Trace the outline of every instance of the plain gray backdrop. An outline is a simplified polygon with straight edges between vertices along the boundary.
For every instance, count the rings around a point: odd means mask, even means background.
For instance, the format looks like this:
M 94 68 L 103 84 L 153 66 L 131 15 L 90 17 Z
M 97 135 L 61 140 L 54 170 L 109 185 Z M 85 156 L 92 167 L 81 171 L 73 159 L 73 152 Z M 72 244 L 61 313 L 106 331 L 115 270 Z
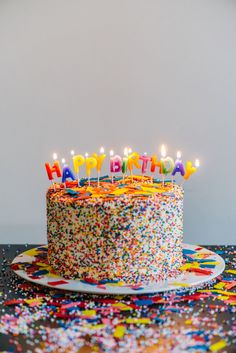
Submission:
M 185 210 L 184 217 L 185 241 L 194 244 L 235 244 L 236 208 L 235 202 L 236 176 L 235 158 L 236 120 L 236 1 L 200 0 L 162 0 L 93 0 L 76 1 L 48 0 L 0 0 L 0 7 L 0 171 L 0 243 L 46 243 L 45 193 L 49 184 L 44 167 L 44 161 L 51 161 L 51 155 L 55 150 L 62 157 L 69 159 L 69 152 L 72 147 L 78 152 L 96 152 L 101 145 L 120 153 L 127 144 L 137 151 L 157 152 L 162 143 L 166 143 L 173 157 L 180 148 L 184 160 L 199 157 L 201 161 L 201 169 L 185 184 Z

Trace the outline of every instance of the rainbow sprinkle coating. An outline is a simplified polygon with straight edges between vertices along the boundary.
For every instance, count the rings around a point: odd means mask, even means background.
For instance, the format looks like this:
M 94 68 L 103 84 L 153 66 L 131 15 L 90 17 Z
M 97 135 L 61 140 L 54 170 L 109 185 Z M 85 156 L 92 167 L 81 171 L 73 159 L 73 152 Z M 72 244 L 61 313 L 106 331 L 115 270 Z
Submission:
M 56 189 L 50 187 L 47 193 L 47 222 L 48 244 L 48 261 L 55 271 L 65 278 L 93 279 L 106 282 L 120 280 L 128 284 L 157 282 L 179 274 L 178 270 L 183 263 L 182 250 L 183 228 L 183 190 L 181 186 L 167 182 L 163 185 L 158 179 L 151 182 L 149 177 L 142 178 L 137 176 L 124 179 L 115 177 L 113 184 L 109 177 L 102 177 L 98 188 L 97 182 L 92 180 L 90 187 L 87 182 L 83 180 L 79 188 L 76 182 L 67 183 L 66 188 L 62 185 L 56 185 Z

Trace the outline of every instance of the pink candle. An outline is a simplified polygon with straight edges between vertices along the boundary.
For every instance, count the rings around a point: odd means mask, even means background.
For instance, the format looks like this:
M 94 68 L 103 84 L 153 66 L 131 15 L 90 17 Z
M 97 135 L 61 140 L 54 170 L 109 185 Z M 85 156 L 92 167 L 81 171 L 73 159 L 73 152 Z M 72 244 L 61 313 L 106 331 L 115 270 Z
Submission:
M 114 157 L 114 152 L 112 149 L 110 152 L 110 170 L 112 177 L 112 184 L 113 182 L 113 173 L 119 173 L 121 171 L 122 167 L 122 159 L 119 155 L 115 155 Z

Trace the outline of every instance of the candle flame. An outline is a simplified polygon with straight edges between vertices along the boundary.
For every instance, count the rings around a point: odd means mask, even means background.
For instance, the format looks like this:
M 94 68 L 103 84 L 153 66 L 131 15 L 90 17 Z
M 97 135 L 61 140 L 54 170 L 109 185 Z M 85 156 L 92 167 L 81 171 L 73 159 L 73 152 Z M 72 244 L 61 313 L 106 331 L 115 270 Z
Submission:
M 128 148 L 126 146 L 124 149 L 124 155 L 127 156 L 128 156 Z
M 177 151 L 177 159 L 181 159 L 181 151 Z
M 100 153 L 103 154 L 105 151 L 104 147 L 101 147 L 100 149 Z
M 200 163 L 199 159 L 196 159 L 195 162 L 195 166 L 197 169 L 200 165 Z
M 161 155 L 164 159 L 166 157 L 167 151 L 166 153 L 166 148 L 164 144 L 162 144 L 161 149 Z
M 72 150 L 70 152 L 73 157 L 75 153 L 75 152 L 76 151 Z
M 64 165 L 66 161 L 65 158 L 62 158 L 62 162 Z
M 112 150 L 110 150 L 110 156 L 113 156 L 114 155 L 114 151 Z
M 56 160 L 58 158 L 57 153 L 53 153 L 53 159 Z
M 86 152 L 85 155 L 86 158 L 90 155 Z

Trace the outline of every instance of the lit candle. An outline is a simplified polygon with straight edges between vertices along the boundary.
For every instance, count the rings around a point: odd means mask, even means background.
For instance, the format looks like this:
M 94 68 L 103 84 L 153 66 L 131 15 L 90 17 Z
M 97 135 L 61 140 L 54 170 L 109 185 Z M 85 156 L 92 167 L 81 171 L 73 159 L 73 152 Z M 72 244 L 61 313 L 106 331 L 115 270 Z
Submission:
M 67 164 L 66 166 L 66 161 L 63 157 L 62 160 L 63 165 L 62 178 L 62 182 L 64 185 L 65 188 L 66 186 L 66 182 L 67 178 L 72 178 L 70 179 L 75 180 L 75 178 L 72 171 L 71 170 Z
M 85 159 L 86 167 L 86 172 L 88 179 L 88 184 L 90 187 L 90 179 L 91 173 L 91 169 L 95 168 L 97 165 L 97 160 L 93 157 L 89 157 L 88 153 L 85 154 L 86 160 Z
M 104 160 L 106 156 L 105 151 L 103 147 L 101 147 L 100 150 L 100 155 L 98 155 L 95 153 L 94 152 L 93 157 L 96 159 L 97 163 L 97 184 L 99 188 L 100 182 L 100 174 L 102 165 Z
M 151 166 L 150 171 L 152 176 L 151 177 L 151 183 L 153 183 L 153 180 L 156 167 L 160 168 L 159 169 L 159 173 L 161 173 L 161 160 L 158 160 L 156 155 L 152 155 L 151 160 Z
M 161 161 L 161 168 L 162 180 L 162 184 L 164 188 L 164 182 L 165 180 L 164 175 L 162 171 L 163 162 L 166 156 L 167 152 L 166 153 L 166 148 L 164 144 L 162 144 L 161 149 L 161 158 L 162 156 Z
M 177 160 L 180 160 L 181 158 L 181 152 L 179 151 L 177 151 Z
M 53 153 L 53 157 L 54 163 L 52 167 L 49 162 L 45 163 L 45 166 L 48 177 L 49 180 L 51 181 L 55 192 L 55 185 L 53 179 L 54 181 L 53 173 L 56 173 L 57 177 L 61 177 L 62 176 L 61 171 L 60 165 L 58 160 L 56 159 L 58 158 L 56 153 Z
M 128 163 L 128 168 L 130 172 L 132 180 L 133 183 L 133 164 L 136 168 L 140 169 L 141 167 L 139 163 L 139 154 L 136 152 L 134 152 L 129 155 L 128 156 L 128 160 L 127 165 Z
M 110 169 L 112 182 L 113 184 L 113 173 L 119 173 L 122 169 L 122 159 L 119 155 L 115 155 L 114 157 L 114 152 L 112 149 L 110 152 Z
M 172 172 L 174 168 L 174 164 L 175 164 L 173 159 L 172 158 L 168 156 L 169 157 L 167 157 L 163 159 L 162 160 L 161 165 L 162 163 L 161 168 L 162 174 L 166 175 L 170 173 L 172 173 Z
M 180 161 L 181 163 L 181 155 L 182 157 L 181 151 L 177 151 L 176 157 L 177 157 L 175 161 L 175 164 L 179 163 Z M 174 186 L 174 179 L 173 170 L 171 174 L 172 184 L 172 189 Z
M 195 167 L 198 168 L 200 167 L 200 163 L 199 159 L 196 159 L 195 162 Z
M 128 154 L 128 149 L 126 146 L 124 149 L 124 156 L 122 162 L 122 169 L 123 181 L 124 183 L 126 172 L 127 172 L 127 168 Z
M 58 156 L 57 157 L 57 153 L 53 153 L 53 159 L 54 161 L 57 160 Z
M 113 160 L 112 159 L 114 155 L 114 151 L 112 150 L 110 150 L 110 165 L 111 179 L 113 184 Z
M 183 176 L 185 175 L 185 171 L 184 166 L 181 159 L 181 153 L 179 150 L 177 153 L 177 158 L 175 162 L 174 168 L 172 172 L 172 177 L 178 172 Z
M 191 161 L 187 161 L 186 166 L 186 171 L 183 177 L 184 177 L 184 180 L 188 180 L 191 175 L 197 171 L 197 169 L 200 165 L 200 163 L 198 159 L 196 159 L 195 162 L 195 166 L 194 168 Z
M 80 187 L 80 167 L 85 163 L 85 159 L 83 155 L 74 155 L 73 151 L 71 151 L 73 162 L 74 170 L 77 176 L 78 187 L 79 185 Z
M 149 161 L 151 161 L 151 157 L 148 157 L 146 152 L 142 155 L 144 156 L 140 156 L 139 158 L 142 162 L 142 180 L 143 182 L 143 178 L 145 174 L 147 171 L 147 166 Z

